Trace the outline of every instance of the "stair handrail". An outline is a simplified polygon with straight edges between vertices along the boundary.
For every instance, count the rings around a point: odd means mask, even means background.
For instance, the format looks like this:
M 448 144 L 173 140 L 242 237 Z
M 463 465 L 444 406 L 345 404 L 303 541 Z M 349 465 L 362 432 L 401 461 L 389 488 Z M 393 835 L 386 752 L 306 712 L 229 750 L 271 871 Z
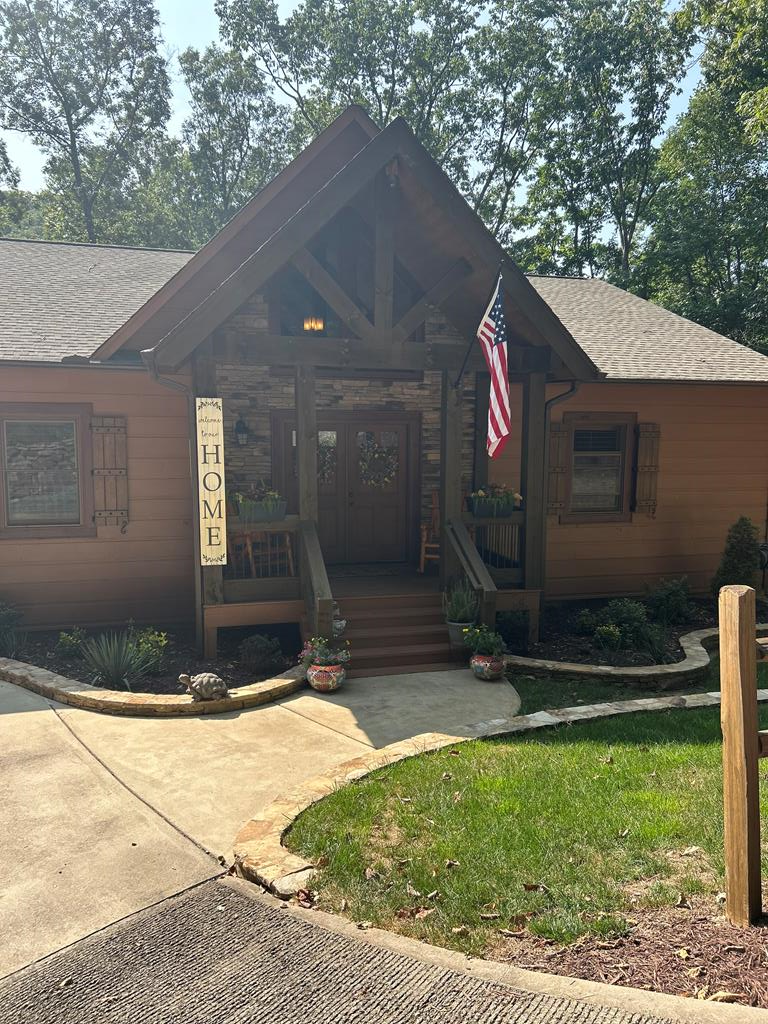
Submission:
M 311 634 L 333 639 L 334 602 L 320 543 L 316 522 L 312 520 L 302 520 L 299 525 L 299 534 L 301 549 L 301 585 L 309 627 Z
M 463 520 L 451 520 L 446 523 L 446 538 L 478 599 L 480 622 L 492 629 L 495 625 L 496 613 L 497 588 Z

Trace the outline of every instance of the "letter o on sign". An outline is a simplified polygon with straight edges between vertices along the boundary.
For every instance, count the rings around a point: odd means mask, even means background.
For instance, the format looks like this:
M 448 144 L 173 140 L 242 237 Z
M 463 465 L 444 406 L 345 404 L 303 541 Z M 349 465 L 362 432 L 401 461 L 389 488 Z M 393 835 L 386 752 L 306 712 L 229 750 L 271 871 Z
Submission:
M 205 489 L 209 491 L 216 491 L 222 486 L 222 479 L 220 474 L 215 471 L 207 471 L 202 479 L 202 484 Z M 209 478 L 213 478 L 215 481 L 213 484 L 209 483 Z

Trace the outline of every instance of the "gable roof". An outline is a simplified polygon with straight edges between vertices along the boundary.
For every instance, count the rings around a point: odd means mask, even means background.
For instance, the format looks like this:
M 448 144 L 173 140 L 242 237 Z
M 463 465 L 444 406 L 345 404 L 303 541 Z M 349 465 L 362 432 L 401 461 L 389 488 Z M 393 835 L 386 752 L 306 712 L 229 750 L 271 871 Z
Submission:
M 96 358 L 108 358 L 121 347 L 151 351 L 152 365 L 169 373 L 178 369 L 198 346 L 260 288 L 348 204 L 354 200 L 395 157 L 403 163 L 401 178 L 410 190 L 409 221 L 424 226 L 423 213 L 428 210 L 443 244 L 429 246 L 419 266 L 410 270 L 425 292 L 446 272 L 445 260 L 452 241 L 468 259 L 472 272 L 441 305 L 457 327 L 470 337 L 476 328 L 469 311 L 483 307 L 500 264 L 504 264 L 508 322 L 514 325 L 515 339 L 525 345 L 549 345 L 573 378 L 596 379 L 600 372 L 515 265 L 401 117 L 379 130 L 359 108 L 351 107 L 261 193 L 228 226 L 198 252 L 190 264 L 94 353 Z M 347 149 L 339 144 L 344 137 Z
M 58 362 L 69 357 L 87 358 L 191 258 L 190 252 L 0 238 L 0 361 L 43 361 Z
M 768 382 L 768 357 L 758 352 L 600 279 L 562 278 L 531 276 L 531 283 L 609 380 L 713 382 Z

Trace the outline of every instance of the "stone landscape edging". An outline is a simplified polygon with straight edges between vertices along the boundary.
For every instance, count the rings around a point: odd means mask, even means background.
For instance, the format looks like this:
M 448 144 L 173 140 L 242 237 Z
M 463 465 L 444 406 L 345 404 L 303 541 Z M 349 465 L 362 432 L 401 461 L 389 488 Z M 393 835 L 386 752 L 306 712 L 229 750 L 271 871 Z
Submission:
M 0 658 L 0 679 L 27 689 L 58 702 L 85 710 L 115 715 L 150 717 L 166 717 L 216 714 L 246 709 L 270 702 L 294 693 L 304 685 L 304 673 L 300 667 L 290 669 L 278 676 L 259 682 L 230 689 L 228 698 L 206 701 L 194 701 L 190 695 L 155 694 L 126 691 L 122 692 L 99 688 L 87 683 L 73 680 L 43 668 L 11 659 Z
M 515 655 L 507 655 L 504 660 L 508 668 L 517 669 L 528 675 L 566 675 L 579 678 L 609 679 L 618 682 L 656 682 L 666 689 L 682 680 L 695 681 L 706 673 L 710 663 L 709 649 L 717 645 L 718 627 L 711 627 L 682 634 L 678 641 L 685 655 L 681 661 L 668 664 L 626 667 L 603 666 L 532 658 Z M 755 628 L 759 635 L 768 634 L 768 623 L 759 623 Z
M 439 733 L 424 733 L 407 740 L 400 741 L 343 762 L 300 785 L 294 790 L 270 803 L 258 817 L 250 819 L 239 831 L 234 842 L 234 862 L 239 876 L 264 887 L 277 896 L 287 899 L 310 885 L 318 866 L 285 848 L 283 841 L 296 819 L 303 811 L 341 787 L 360 780 L 376 770 L 415 756 L 472 740 L 503 736 L 561 724 L 565 724 L 635 712 L 720 705 L 720 691 L 644 698 L 541 711 L 508 719 L 498 719 L 463 727 L 454 735 Z M 768 688 L 757 692 L 757 701 L 768 701 Z

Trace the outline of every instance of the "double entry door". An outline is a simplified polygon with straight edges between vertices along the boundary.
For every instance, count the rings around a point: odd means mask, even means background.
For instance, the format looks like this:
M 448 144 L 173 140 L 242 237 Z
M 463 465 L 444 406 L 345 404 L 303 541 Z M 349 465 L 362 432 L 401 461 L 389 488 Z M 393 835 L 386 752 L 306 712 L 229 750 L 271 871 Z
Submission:
M 318 413 L 318 533 L 326 564 L 405 562 L 414 559 L 418 529 L 418 479 L 419 417 L 386 413 Z M 295 416 L 276 414 L 273 420 L 273 439 L 279 443 L 279 450 L 273 450 L 273 475 L 279 491 L 287 496 L 291 511 L 298 511 L 298 484 Z

